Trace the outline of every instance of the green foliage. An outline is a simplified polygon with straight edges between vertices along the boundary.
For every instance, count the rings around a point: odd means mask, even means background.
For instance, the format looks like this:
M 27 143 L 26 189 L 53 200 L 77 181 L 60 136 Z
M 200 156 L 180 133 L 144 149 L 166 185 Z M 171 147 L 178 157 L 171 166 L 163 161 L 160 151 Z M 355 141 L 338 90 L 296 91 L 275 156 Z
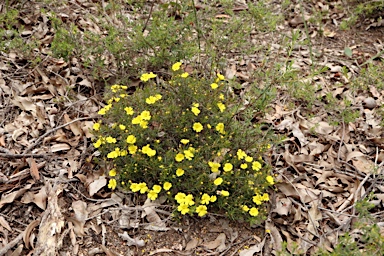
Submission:
M 7 53 L 11 51 L 16 51 L 27 56 L 32 55 L 32 49 L 36 47 L 38 43 L 32 37 L 32 41 L 22 37 L 21 34 L 25 28 L 18 23 L 19 12 L 14 9 L 6 8 L 8 9 L 4 13 L 0 13 L 0 51 L 7 52 Z
M 273 137 L 261 130 L 259 126 L 245 119 L 244 113 L 239 113 L 239 104 L 222 75 L 218 74 L 215 80 L 198 79 L 180 70 L 180 62 L 173 65 L 173 77 L 159 86 L 149 79 L 157 76 L 152 73 L 145 74 L 140 78 L 144 81 L 148 81 L 144 87 L 135 91 L 131 96 L 124 91 L 128 87 L 115 85 L 111 88 L 113 95 L 99 114 L 103 115 L 102 123 L 94 124 L 96 139 L 94 145 L 101 153 L 101 157 L 111 167 L 109 188 L 114 189 L 118 183 L 125 189 L 135 192 L 153 200 L 165 195 L 175 207 L 175 214 L 197 214 L 203 217 L 207 212 L 224 213 L 236 220 L 246 220 L 252 223 L 259 222 L 265 216 L 266 210 L 264 202 L 270 200 L 266 190 L 273 182 L 273 177 L 269 175 L 269 167 L 263 163 L 261 156 L 269 147 Z
M 363 1 L 355 1 L 351 0 L 346 4 L 352 5 L 354 6 L 349 17 L 343 20 L 340 25 L 340 28 L 345 30 L 348 29 L 356 24 L 359 19 L 364 18 L 371 17 L 378 18 L 373 16 L 375 16 L 375 15 L 384 9 L 384 2 L 383 0 L 371 1 L 367 0 Z
M 359 201 L 356 204 L 356 210 L 358 213 L 358 221 L 354 224 L 354 228 L 355 228 L 352 232 L 348 232 L 341 236 L 338 243 L 332 252 L 328 252 L 324 250 L 320 250 L 317 255 L 326 256 L 345 256 L 354 255 L 358 256 L 363 255 L 384 255 L 384 236 L 381 234 L 379 226 L 377 224 L 373 224 L 374 220 L 373 220 L 369 210 L 375 206 L 368 201 L 372 200 L 370 195 L 369 197 Z
M 68 59 L 76 53 L 75 49 L 76 50 L 78 46 L 78 39 L 76 36 L 78 33 L 77 27 L 73 25 L 71 25 L 71 26 L 68 30 L 59 26 L 55 27 L 57 28 L 56 33 L 54 39 L 51 44 L 51 49 L 54 57 L 61 58 L 61 57 L 68 61 Z

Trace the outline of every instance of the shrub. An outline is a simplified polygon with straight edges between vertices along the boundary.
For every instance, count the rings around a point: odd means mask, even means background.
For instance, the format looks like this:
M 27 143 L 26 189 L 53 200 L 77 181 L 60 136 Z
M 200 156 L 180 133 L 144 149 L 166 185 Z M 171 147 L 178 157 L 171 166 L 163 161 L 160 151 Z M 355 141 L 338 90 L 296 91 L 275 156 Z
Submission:
M 225 213 L 233 219 L 242 219 L 255 223 L 261 220 L 266 211 L 265 204 L 269 199 L 266 189 L 274 183 L 273 177 L 269 175 L 269 167 L 263 163 L 261 156 L 269 147 L 265 136 L 258 125 L 254 125 L 249 121 L 239 121 L 238 111 L 240 106 L 236 101 L 237 96 L 233 94 L 221 73 L 212 81 L 195 78 L 180 70 L 181 62 L 172 65 L 173 77 L 161 85 L 156 85 L 152 80 L 157 75 L 152 73 L 142 75 L 141 80 L 145 82 L 145 86 L 128 96 L 128 86 L 112 85 L 112 97 L 107 101 L 107 105 L 98 112 L 103 119 L 94 125 L 95 142 L 93 146 L 100 151 L 102 159 L 110 166 L 108 188 L 113 189 L 118 185 L 139 195 L 144 199 L 156 200 L 161 195 L 167 196 L 169 202 L 175 205 L 175 214 L 197 214 L 202 217 L 208 212 Z

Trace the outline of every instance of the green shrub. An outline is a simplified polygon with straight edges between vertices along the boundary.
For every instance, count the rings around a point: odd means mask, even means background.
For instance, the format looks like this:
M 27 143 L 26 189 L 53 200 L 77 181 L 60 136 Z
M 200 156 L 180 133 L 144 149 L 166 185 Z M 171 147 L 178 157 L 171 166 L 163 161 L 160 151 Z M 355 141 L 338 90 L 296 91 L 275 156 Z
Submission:
M 108 186 L 111 190 L 118 186 L 136 193 L 143 199 L 147 198 L 154 200 L 164 195 L 175 208 L 175 214 L 197 214 L 203 217 L 207 212 L 224 213 L 234 219 L 242 219 L 254 223 L 262 220 L 266 212 L 265 202 L 270 199 L 265 190 L 274 183 L 273 177 L 269 175 L 269 167 L 263 163 L 261 156 L 269 147 L 270 137 L 261 130 L 259 125 L 252 124 L 250 118 L 239 115 L 240 106 L 223 76 L 219 73 L 213 81 L 196 78 L 182 72 L 179 62 L 172 66 L 173 72 L 172 79 L 157 86 L 152 79 L 157 76 L 152 73 L 142 75 L 141 80 L 145 82 L 145 86 L 130 95 L 126 92 L 127 86 L 113 85 L 111 88 L 113 96 L 107 101 L 107 105 L 99 111 L 102 121 L 94 125 L 95 140 L 94 145 L 100 152 L 102 160 L 108 163 L 110 180 Z

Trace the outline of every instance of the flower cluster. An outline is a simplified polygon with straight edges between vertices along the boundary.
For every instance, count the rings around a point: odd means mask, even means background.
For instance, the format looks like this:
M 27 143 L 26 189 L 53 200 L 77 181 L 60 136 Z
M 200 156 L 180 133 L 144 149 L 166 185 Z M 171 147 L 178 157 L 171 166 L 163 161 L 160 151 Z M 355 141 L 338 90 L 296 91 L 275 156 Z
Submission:
M 265 204 L 269 199 L 266 189 L 274 184 L 274 178 L 268 174 L 268 167 L 262 163 L 261 154 L 268 148 L 265 142 L 258 143 L 258 138 L 253 125 L 240 124 L 234 117 L 238 108 L 237 102 L 231 97 L 227 97 L 229 91 L 224 76 L 218 73 L 213 81 L 198 80 L 182 70 L 182 63 L 178 62 L 172 65 L 173 78 L 158 87 L 152 79 L 158 76 L 150 72 L 142 75 L 140 79 L 146 84 L 131 95 L 126 94 L 127 86 L 113 85 L 111 89 L 113 95 L 99 112 L 104 118 L 92 126 L 95 137 L 93 145 L 100 153 L 104 160 L 114 166 L 109 172 L 108 188 L 112 190 L 119 186 L 153 201 L 158 199 L 160 195 L 166 196 L 170 202 L 175 204 L 175 214 L 196 214 L 201 217 L 210 212 L 227 212 L 229 216 L 238 219 L 240 215 L 251 222 L 259 221 L 265 210 Z M 247 134 L 254 134 L 252 140 L 256 143 L 250 143 Z M 265 135 L 259 134 L 260 138 Z

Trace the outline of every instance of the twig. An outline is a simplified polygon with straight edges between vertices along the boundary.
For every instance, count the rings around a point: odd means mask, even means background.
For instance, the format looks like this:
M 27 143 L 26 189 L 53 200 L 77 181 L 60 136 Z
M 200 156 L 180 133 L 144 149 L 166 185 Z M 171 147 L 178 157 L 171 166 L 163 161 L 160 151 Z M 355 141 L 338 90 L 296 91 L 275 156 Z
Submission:
M 154 5 L 154 1 L 153 0 L 151 7 L 150 6 L 150 11 L 148 15 L 148 17 L 143 27 L 142 32 L 143 34 L 146 29 L 149 21 L 152 15 L 152 13 Z
M 80 121 L 97 118 L 96 116 L 89 116 L 91 117 L 87 117 L 79 118 L 75 119 L 69 122 L 59 126 L 47 132 L 41 136 L 31 145 L 24 151 L 24 155 L 25 154 L 28 152 L 41 142 L 45 137 L 54 132 L 62 128 L 78 121 Z
M 48 154 L 14 154 L 4 153 L 0 153 L 0 158 L 15 158 L 17 159 L 26 157 L 26 158 L 30 157 L 35 158 L 44 158 L 50 156 L 50 154 L 46 155 Z
M 0 249 L 0 256 L 4 255 L 13 247 L 23 239 L 23 236 L 24 232 L 21 233 L 13 240 L 4 246 Z

